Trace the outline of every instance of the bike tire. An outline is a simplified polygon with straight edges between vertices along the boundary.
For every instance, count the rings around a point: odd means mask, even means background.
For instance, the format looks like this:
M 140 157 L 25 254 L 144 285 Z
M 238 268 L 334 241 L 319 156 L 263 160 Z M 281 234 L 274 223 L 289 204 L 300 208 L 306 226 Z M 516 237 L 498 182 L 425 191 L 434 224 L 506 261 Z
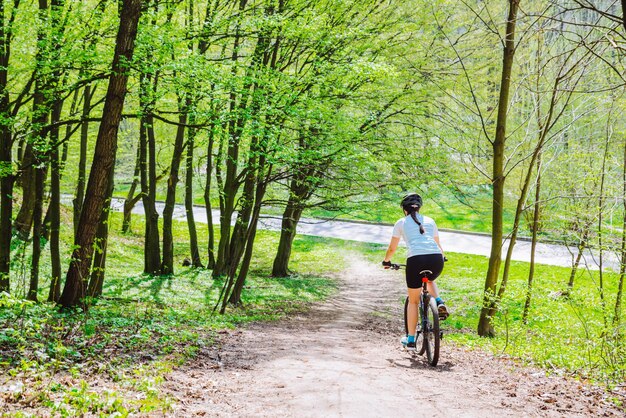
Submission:
M 418 319 L 416 333 L 416 348 L 418 355 L 423 355 L 426 350 L 426 342 L 424 338 L 424 334 L 422 331 L 422 321 L 423 313 L 420 305 L 418 312 Z
M 409 299 L 407 298 L 409 297 L 405 298 L 404 309 L 404 325 L 405 335 L 408 335 L 408 322 L 407 317 L 408 301 Z
M 438 311 L 434 298 L 430 297 L 428 307 L 424 313 L 424 318 L 422 330 L 423 340 L 423 349 L 426 351 L 428 362 L 433 367 L 437 365 L 439 359 L 440 343 L 440 331 Z

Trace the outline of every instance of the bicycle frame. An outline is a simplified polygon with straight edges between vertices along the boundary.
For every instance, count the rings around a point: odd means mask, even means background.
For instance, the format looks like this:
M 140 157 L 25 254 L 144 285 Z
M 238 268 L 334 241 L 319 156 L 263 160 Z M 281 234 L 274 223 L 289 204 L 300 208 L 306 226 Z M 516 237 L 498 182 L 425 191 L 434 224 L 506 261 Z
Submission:
M 433 271 L 427 270 L 420 272 L 420 275 L 423 275 L 422 280 L 422 289 L 420 297 L 419 310 L 419 314 L 420 316 L 419 321 L 421 324 L 420 330 L 426 329 L 427 325 L 427 319 L 425 314 L 424 316 L 424 312 L 429 305 L 431 296 L 428 290 L 427 285 L 429 281 L 428 276 L 426 272 L 432 274 Z

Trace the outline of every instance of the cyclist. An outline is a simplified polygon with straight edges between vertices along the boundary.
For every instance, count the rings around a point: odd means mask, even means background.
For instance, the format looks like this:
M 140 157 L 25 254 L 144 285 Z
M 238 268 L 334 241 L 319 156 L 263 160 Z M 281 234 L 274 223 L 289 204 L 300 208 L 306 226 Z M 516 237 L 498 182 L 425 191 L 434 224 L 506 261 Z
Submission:
M 391 267 L 391 259 L 397 249 L 401 236 L 406 243 L 408 248 L 406 266 L 406 279 L 409 301 L 407 311 L 407 323 L 409 332 L 415 332 L 418 318 L 418 307 L 422 284 L 419 273 L 424 270 L 429 270 L 433 273 L 427 284 L 430 294 L 435 297 L 438 308 L 439 318 L 447 319 L 448 311 L 443 301 L 438 295 L 438 289 L 434 281 L 442 272 L 444 264 L 444 253 L 439 241 L 438 229 L 434 220 L 419 213 L 422 203 L 422 197 L 416 193 L 409 193 L 401 200 L 401 206 L 404 211 L 405 216 L 396 222 L 394 226 L 391 240 L 382 264 L 386 269 Z M 410 334 L 402 338 L 402 344 L 408 349 L 415 349 L 415 335 Z

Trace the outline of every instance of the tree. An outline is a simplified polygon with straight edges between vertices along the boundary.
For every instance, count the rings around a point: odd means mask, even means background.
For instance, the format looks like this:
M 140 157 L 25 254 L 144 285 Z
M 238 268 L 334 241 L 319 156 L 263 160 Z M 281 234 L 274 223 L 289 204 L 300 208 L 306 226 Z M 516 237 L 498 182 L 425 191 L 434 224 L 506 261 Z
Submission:
M 10 9 L 5 1 L 0 4 L 0 292 L 10 292 L 10 257 L 12 230 L 13 196 L 13 188 L 15 177 L 12 154 L 13 138 L 11 127 L 11 121 L 13 108 L 11 104 L 10 95 L 8 88 L 9 64 L 12 42 L 14 38 L 14 25 L 20 1 L 15 1 Z
M 519 0 L 509 0 L 509 6 L 503 52 L 502 72 L 500 82 L 500 95 L 498 105 L 496 132 L 494 140 L 491 142 L 493 155 L 492 172 L 491 176 L 493 189 L 492 214 L 492 237 L 491 250 L 485 282 L 483 302 L 477 333 L 481 336 L 491 336 L 495 333 L 492 323 L 492 319 L 489 314 L 496 291 L 496 286 L 500 271 L 503 231 L 504 188 L 505 184 L 504 165 L 504 154 L 506 143 L 506 128 L 513 63 L 515 52 L 515 32 Z
M 527 289 L 522 318 L 523 323 L 527 325 L 528 316 L 531 304 L 533 283 L 535 270 L 535 261 L 536 249 L 538 238 L 540 218 L 540 202 L 542 166 L 541 165 L 541 151 L 536 159 L 536 170 L 537 174 L 535 182 L 535 194 L 533 215 L 532 228 L 531 250 L 529 272 L 527 282 Z
M 129 74 L 129 65 L 132 61 L 134 45 L 142 4 L 142 0 L 124 0 L 120 13 L 120 21 L 112 67 L 101 123 L 95 148 L 93 160 L 87 187 L 90 191 L 84 202 L 74 249 L 63 292 L 59 301 L 60 305 L 66 308 L 80 305 L 84 306 L 86 293 L 86 282 L 91 265 L 93 250 L 93 244 L 102 211 L 107 209 L 105 205 L 109 184 L 114 166 L 117 144 L 117 135 L 123 108 Z
M 153 126 L 154 119 L 150 116 L 154 105 L 153 101 L 150 97 L 151 78 L 143 72 L 140 76 L 140 86 L 139 99 L 141 110 L 139 133 L 139 147 L 141 166 L 140 172 L 141 186 L 141 193 L 145 215 L 144 272 L 150 274 L 157 274 L 160 270 L 160 244 L 158 223 L 159 215 L 156 209 L 156 189 L 157 185 L 156 162 L 156 140 L 154 135 Z
M 618 284 L 618 288 L 615 302 L 613 320 L 613 324 L 619 326 L 621 325 L 621 308 L 623 295 L 624 283 L 626 275 L 626 139 L 623 145 L 624 151 L 622 165 L 622 174 L 623 186 L 622 197 L 623 211 L 622 232 L 620 252 L 620 264 Z M 622 3 L 626 3 L 626 0 Z

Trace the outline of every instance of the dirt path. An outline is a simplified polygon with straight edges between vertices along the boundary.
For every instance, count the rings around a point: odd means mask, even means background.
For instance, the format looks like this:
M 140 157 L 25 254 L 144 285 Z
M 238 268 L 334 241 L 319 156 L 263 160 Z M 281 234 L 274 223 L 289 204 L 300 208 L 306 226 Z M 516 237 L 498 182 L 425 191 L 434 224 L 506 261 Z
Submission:
M 224 334 L 219 347 L 201 354 L 196 363 L 173 372 L 164 386 L 165 392 L 176 400 L 175 416 L 344 417 L 372 417 L 401 416 L 411 410 L 411 415 L 439 417 L 532 416 L 623 416 L 623 412 L 604 401 L 602 392 L 559 377 L 547 377 L 542 372 L 522 367 L 480 352 L 466 352 L 444 342 L 439 367 L 428 367 L 423 357 L 411 355 L 400 347 L 401 323 L 400 301 L 403 282 L 401 273 L 382 275 L 376 265 L 359 262 L 342 274 L 340 294 L 330 302 L 316 306 L 305 314 L 277 323 L 256 324 L 243 330 Z M 347 283 L 359 283 L 358 289 Z

